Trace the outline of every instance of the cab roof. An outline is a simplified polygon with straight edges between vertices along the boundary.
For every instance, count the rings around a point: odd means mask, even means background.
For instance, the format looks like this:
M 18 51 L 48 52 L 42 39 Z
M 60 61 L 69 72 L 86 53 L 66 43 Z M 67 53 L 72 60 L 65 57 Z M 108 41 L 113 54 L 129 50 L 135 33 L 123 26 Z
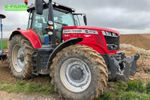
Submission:
M 75 9 L 62 5 L 55 2 L 52 2 L 52 4 L 55 10 L 56 9 L 65 10 L 65 11 L 70 12 L 75 12 Z M 28 7 L 27 11 L 29 12 L 33 10 L 35 10 L 35 6 L 36 5 L 32 4 L 29 6 Z M 44 9 L 48 8 L 48 3 L 43 3 Z

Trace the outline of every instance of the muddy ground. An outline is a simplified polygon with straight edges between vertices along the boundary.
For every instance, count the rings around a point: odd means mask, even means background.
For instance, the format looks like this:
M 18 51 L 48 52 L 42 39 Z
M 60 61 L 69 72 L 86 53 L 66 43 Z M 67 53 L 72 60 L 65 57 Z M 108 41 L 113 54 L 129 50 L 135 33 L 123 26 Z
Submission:
M 5 63 L 5 64 L 0 63 L 0 81 L 7 83 L 17 83 L 15 82 L 20 81 L 20 80 L 21 79 L 17 79 L 12 76 L 9 66 L 10 65 Z M 50 78 L 47 74 L 46 76 L 40 76 L 36 77 L 36 76 L 31 79 L 27 80 L 21 80 L 22 81 L 26 82 L 27 83 L 49 83 L 50 82 Z
M 144 81 L 145 82 L 148 80 L 150 80 L 150 50 L 146 50 L 142 48 L 136 47 L 132 45 L 126 44 L 121 44 L 121 48 L 124 52 L 125 50 L 125 52 L 127 56 L 138 53 L 140 54 L 140 58 L 137 63 L 137 68 L 136 73 L 134 77 L 131 77 L 131 80 L 136 79 L 140 79 Z
M 9 64 L 4 64 L 0 63 L 0 81 L 4 82 L 5 83 L 9 83 L 13 84 L 19 81 L 22 81 L 26 83 L 49 83 L 50 81 L 50 79 L 48 75 L 46 76 L 33 77 L 32 79 L 27 80 L 23 80 L 17 79 L 13 77 L 10 71 Z M 0 100 L 60 100 L 57 97 L 57 95 L 53 95 L 49 94 L 50 95 L 46 95 L 32 94 L 34 95 L 19 93 L 9 93 L 2 91 L 0 91 Z
M 0 91 L 0 100 L 58 100 L 60 99 L 55 99 L 55 97 L 48 95 L 50 96 L 46 95 L 28 95 L 21 93 L 15 94 L 17 93 L 9 93 L 2 91 Z

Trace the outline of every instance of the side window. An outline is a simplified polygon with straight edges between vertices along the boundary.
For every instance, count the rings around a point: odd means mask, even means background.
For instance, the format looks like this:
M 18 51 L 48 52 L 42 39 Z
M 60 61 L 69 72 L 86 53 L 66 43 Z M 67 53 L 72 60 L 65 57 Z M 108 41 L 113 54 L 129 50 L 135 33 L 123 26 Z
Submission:
M 36 14 L 36 12 L 34 12 L 33 19 L 32 29 L 36 29 L 34 30 L 38 29 L 39 31 L 39 28 L 42 32 L 42 29 L 46 27 L 47 26 L 48 16 L 48 11 L 46 8 L 43 12 L 43 15 Z
M 81 25 L 80 22 L 79 17 L 76 15 L 74 15 L 75 25 L 80 26 Z
M 46 9 L 43 11 L 43 15 L 36 14 L 35 10 L 34 12 L 32 25 L 32 29 L 36 32 L 40 39 L 43 45 L 44 43 L 44 35 L 47 34 L 47 33 L 45 29 L 48 25 L 47 26 L 48 16 L 48 9 Z

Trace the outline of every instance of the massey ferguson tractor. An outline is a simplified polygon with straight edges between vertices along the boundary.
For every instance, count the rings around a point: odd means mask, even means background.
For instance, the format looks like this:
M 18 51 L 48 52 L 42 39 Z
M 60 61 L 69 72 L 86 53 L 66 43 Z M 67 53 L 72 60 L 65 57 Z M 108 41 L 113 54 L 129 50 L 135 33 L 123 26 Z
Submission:
M 128 80 L 130 76 L 135 74 L 136 70 L 136 63 L 139 58 L 139 54 L 133 55 L 129 58 L 125 56 L 124 52 L 120 51 L 119 42 L 120 35 L 117 31 L 109 29 L 97 27 L 90 27 L 86 26 L 87 22 L 86 15 L 81 13 L 76 13 L 74 9 L 61 5 L 50 0 L 47 3 L 43 0 L 36 0 L 34 5 L 28 6 L 29 17 L 28 26 L 27 30 L 23 30 L 19 29 L 19 28 L 12 33 L 9 39 L 10 43 L 9 48 L 9 53 L 10 67 L 13 75 L 17 78 L 24 79 L 28 79 L 35 75 L 49 74 L 51 78 L 51 81 L 59 95 L 63 98 L 69 100 L 92 100 L 96 98 L 101 95 L 107 86 L 108 80 Z M 81 21 L 85 21 L 85 26 L 81 26 Z M 82 16 L 83 20 L 78 19 Z M 26 5 L 28 0 L 25 0 Z

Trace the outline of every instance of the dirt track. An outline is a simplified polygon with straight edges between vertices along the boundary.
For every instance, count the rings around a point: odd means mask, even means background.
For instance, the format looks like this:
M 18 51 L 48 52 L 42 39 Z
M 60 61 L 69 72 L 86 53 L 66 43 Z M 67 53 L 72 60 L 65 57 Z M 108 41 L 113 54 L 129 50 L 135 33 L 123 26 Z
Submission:
M 4 82 L 5 83 L 11 83 L 11 84 L 15 83 L 19 81 L 24 81 L 26 83 L 40 83 L 38 84 L 43 83 L 49 83 L 50 81 L 50 80 L 49 76 L 43 76 L 35 77 L 29 80 L 22 80 L 14 78 L 10 72 L 9 65 L 7 64 L 1 64 L 0 62 L 0 81 Z M 2 91 L 0 91 L 0 100 L 58 100 L 58 98 L 56 98 L 56 96 L 50 94 L 48 95 L 32 95 L 20 93 L 19 94 L 17 93 L 9 93 Z
M 121 40 L 121 43 L 134 45 L 134 46 L 148 50 L 150 49 L 150 34 L 136 34 L 132 35 L 121 35 L 120 42 Z
M 50 96 L 49 96 L 43 95 L 45 96 L 41 95 L 26 95 L 22 93 L 17 94 L 15 93 L 9 93 L 1 91 L 0 92 L 0 100 L 56 100 L 54 97 Z
M 9 65 L 7 64 L 1 64 L 0 62 L 0 80 L 3 82 L 10 83 L 8 82 L 13 83 L 17 83 L 15 82 L 20 81 L 20 79 L 17 79 L 13 77 L 10 71 Z M 50 80 L 49 76 L 38 76 L 40 77 L 35 77 L 29 80 L 21 80 L 22 81 L 27 82 L 25 83 L 30 83 L 28 82 L 33 83 L 49 83 L 50 81 Z

